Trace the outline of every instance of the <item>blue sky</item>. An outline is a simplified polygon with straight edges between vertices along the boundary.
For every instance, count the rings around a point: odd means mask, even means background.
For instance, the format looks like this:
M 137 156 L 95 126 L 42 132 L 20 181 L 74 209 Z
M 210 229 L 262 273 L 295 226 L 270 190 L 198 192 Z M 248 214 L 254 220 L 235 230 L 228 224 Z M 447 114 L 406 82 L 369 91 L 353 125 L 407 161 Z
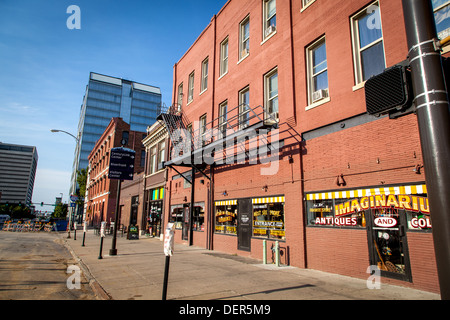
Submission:
M 76 135 L 80 109 L 90 71 L 160 87 L 163 95 L 163 103 L 171 105 L 173 67 L 209 23 L 214 14 L 219 12 L 227 0 L 128 0 L 0 0 L 0 142 L 36 146 L 39 157 L 37 173 L 32 202 L 53 203 L 62 192 L 64 202 L 68 201 L 75 140 L 68 135 L 61 133 L 51 133 L 50 129 L 60 129 Z M 66 23 L 71 14 L 65 13 L 70 5 L 77 5 L 81 10 L 81 30 L 68 30 Z M 49 206 L 42 210 L 52 210 Z

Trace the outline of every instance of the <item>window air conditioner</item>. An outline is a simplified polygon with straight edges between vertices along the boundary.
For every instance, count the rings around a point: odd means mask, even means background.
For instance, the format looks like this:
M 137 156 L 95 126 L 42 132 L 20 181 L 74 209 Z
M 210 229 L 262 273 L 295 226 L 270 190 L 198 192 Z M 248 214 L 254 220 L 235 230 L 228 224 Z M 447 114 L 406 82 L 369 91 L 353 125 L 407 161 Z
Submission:
M 268 27 L 265 31 L 265 35 L 266 37 L 270 35 L 271 34 L 276 31 L 276 27 L 272 25 Z
M 313 92 L 312 97 L 312 101 L 313 103 L 328 97 L 328 91 L 327 89 L 323 89 L 321 90 L 320 90 Z

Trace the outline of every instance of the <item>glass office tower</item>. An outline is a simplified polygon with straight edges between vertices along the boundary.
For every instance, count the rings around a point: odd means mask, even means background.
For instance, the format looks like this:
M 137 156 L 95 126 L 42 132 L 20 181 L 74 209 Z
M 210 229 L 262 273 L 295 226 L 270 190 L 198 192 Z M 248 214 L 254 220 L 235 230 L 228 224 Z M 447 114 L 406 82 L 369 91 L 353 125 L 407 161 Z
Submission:
M 161 92 L 160 88 L 91 72 L 86 91 L 81 108 L 78 129 L 78 141 L 75 152 L 74 158 L 70 192 L 75 195 L 76 185 L 76 174 L 77 170 L 88 168 L 88 156 L 94 147 L 96 142 L 101 136 L 113 117 L 120 117 L 126 122 L 130 124 L 130 130 L 137 131 L 146 132 L 147 127 L 153 124 L 158 116 L 161 104 Z

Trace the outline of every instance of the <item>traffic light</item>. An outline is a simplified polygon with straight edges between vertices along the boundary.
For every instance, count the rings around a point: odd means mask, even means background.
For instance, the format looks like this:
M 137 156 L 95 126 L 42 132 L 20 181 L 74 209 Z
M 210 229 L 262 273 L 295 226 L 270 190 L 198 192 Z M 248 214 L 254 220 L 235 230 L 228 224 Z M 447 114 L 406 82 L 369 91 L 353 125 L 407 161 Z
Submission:
M 41 206 L 45 205 L 44 204 L 44 202 L 41 202 Z
M 406 62 L 402 62 L 402 63 L 387 69 L 381 74 L 371 77 L 365 84 L 365 92 L 367 113 L 377 116 L 390 113 L 390 118 L 394 118 L 411 113 L 415 111 L 412 102 L 413 97 L 411 79 L 411 75 L 409 67 Z

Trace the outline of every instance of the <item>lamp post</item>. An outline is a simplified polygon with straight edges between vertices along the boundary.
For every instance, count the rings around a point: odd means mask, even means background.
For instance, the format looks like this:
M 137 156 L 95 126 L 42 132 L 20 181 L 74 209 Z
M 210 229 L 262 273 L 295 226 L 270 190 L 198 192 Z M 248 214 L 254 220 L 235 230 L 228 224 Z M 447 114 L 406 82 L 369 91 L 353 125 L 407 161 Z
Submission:
M 77 137 L 70 133 L 66 131 L 57 129 L 52 129 L 50 130 L 52 133 L 56 133 L 59 132 L 64 133 L 74 138 L 76 142 L 76 143 L 78 147 L 79 141 L 79 137 Z M 74 213 L 70 213 L 69 216 L 69 236 L 67 237 L 70 237 L 70 231 L 72 227 L 72 214 Z M 79 208 L 77 207 L 74 209 L 76 210 Z M 74 175 L 74 179 L 76 180 L 76 178 Z M 69 191 L 72 192 L 72 190 Z M 78 169 L 77 167 L 76 170 Z

